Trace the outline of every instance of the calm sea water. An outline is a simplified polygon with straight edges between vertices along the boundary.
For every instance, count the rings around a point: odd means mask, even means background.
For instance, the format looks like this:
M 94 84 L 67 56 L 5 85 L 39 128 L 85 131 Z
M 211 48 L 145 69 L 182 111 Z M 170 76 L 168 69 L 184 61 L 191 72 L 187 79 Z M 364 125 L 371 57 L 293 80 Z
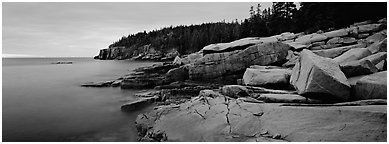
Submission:
M 136 141 L 137 134 L 134 124 L 137 114 L 147 111 L 150 107 L 130 113 L 120 111 L 120 104 L 137 99 L 133 94 L 140 91 L 130 90 L 122 90 L 119 88 L 90 88 L 80 87 L 79 85 L 86 82 L 95 81 L 110 80 L 118 78 L 126 74 L 131 70 L 140 66 L 150 65 L 153 64 L 149 62 L 119 61 L 105 61 L 95 60 L 88 58 L 3 58 L 2 69 L 2 135 L 3 141 Z M 59 65 L 50 63 L 57 61 L 73 61 L 73 64 L 65 64 Z

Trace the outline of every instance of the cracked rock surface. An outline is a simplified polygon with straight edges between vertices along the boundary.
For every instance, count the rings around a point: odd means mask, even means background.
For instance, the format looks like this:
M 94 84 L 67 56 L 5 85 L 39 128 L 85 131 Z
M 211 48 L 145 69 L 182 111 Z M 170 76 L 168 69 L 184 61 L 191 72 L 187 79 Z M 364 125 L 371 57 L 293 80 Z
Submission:
M 386 105 L 353 106 L 317 107 L 279 106 L 283 103 L 256 103 L 245 101 L 241 99 L 235 99 L 222 95 L 217 92 L 209 90 L 203 90 L 199 96 L 193 98 L 189 101 L 176 106 L 164 106 L 145 114 L 141 114 L 137 116 L 136 124 L 140 137 L 140 141 L 191 141 L 198 142 L 205 141 L 209 142 L 216 141 L 386 141 Z

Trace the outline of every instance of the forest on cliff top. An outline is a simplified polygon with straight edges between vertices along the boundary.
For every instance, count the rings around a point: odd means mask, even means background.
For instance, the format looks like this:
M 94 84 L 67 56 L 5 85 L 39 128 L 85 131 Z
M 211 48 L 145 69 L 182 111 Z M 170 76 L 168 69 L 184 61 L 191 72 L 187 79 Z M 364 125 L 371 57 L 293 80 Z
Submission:
M 266 9 L 262 9 L 260 5 L 249 7 L 250 17 L 240 22 L 237 21 L 229 22 L 204 23 L 199 25 L 188 25 L 172 26 L 148 32 L 145 31 L 134 34 L 130 34 L 108 46 L 111 47 L 124 46 L 125 48 L 136 49 L 145 45 L 149 44 L 157 50 L 162 52 L 166 52 L 171 49 L 175 49 L 181 54 L 188 54 L 198 51 L 205 46 L 210 44 L 228 42 L 247 37 L 265 37 L 278 34 L 285 32 L 302 32 L 311 33 L 320 30 L 326 31 L 339 28 L 346 27 L 355 22 L 369 20 L 377 20 L 386 17 L 387 4 L 383 2 L 360 2 L 356 3 L 346 2 L 301 2 L 299 10 L 293 2 L 273 2 L 272 6 Z

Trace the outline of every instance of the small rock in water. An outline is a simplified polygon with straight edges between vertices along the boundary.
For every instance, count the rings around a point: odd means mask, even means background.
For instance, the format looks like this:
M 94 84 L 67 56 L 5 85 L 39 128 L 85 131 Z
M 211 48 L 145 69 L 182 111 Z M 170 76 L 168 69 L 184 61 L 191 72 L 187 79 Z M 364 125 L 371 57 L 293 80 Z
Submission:
M 72 64 L 74 62 L 70 61 L 60 61 L 56 62 L 51 63 L 53 64 Z
M 274 134 L 272 138 L 275 139 L 280 139 L 281 137 L 281 135 L 279 134 L 275 134 L 275 136 Z

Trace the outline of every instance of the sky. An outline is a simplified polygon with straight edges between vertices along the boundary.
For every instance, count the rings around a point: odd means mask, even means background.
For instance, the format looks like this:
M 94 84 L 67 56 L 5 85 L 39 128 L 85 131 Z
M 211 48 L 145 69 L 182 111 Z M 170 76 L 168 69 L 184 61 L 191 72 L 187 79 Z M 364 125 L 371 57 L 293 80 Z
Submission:
M 206 22 L 218 22 L 224 20 L 228 22 L 238 19 L 239 21 L 249 17 L 249 12 L 250 6 L 255 6 L 259 3 L 245 2 L 241 3 L 235 2 L 209 3 L 141 3 L 127 2 L 115 3 L 23 3 L 2 3 L 2 51 L 3 57 L 23 57 L 27 56 L 60 57 L 90 57 L 98 55 L 99 49 L 106 48 L 113 42 L 118 40 L 123 36 L 142 31 L 149 31 L 169 26 L 200 24 Z M 260 2 L 263 8 L 269 7 L 271 2 Z

